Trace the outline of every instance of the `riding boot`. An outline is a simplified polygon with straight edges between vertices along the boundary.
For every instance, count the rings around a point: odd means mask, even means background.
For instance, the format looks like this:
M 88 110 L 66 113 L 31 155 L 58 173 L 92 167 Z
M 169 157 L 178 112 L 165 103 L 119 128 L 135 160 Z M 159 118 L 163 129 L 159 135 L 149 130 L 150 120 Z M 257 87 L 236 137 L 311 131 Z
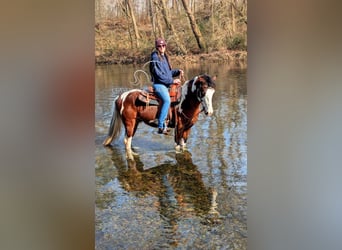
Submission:
M 167 126 L 167 122 L 164 122 L 164 127 L 163 128 L 159 128 L 158 131 L 159 134 L 163 134 L 168 135 L 171 130 L 171 128 L 170 130 Z
M 158 128 L 158 134 L 163 134 L 168 135 L 170 131 L 168 128 Z

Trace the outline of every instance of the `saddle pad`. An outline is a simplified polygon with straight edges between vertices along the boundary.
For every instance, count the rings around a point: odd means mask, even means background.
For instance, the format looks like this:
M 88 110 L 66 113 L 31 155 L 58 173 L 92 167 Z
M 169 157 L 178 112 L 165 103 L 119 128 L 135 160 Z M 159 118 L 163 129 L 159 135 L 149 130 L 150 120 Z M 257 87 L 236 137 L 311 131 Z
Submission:
M 152 93 L 149 93 L 145 91 L 141 91 L 141 92 L 138 97 L 139 101 L 140 101 L 149 105 L 159 105 L 159 103 L 156 96 Z

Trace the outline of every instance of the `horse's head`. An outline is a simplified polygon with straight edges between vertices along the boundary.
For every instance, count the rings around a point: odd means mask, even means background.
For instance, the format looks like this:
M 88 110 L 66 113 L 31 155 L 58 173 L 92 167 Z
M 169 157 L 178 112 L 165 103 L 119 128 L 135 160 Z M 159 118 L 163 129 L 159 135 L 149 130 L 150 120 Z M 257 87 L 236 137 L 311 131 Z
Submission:
M 210 76 L 203 74 L 205 75 L 202 75 L 198 76 L 194 84 L 195 90 L 196 91 L 198 100 L 201 102 L 204 108 L 204 111 L 206 115 L 211 116 L 213 113 L 212 98 L 215 91 L 215 82 L 216 77 L 211 78 Z

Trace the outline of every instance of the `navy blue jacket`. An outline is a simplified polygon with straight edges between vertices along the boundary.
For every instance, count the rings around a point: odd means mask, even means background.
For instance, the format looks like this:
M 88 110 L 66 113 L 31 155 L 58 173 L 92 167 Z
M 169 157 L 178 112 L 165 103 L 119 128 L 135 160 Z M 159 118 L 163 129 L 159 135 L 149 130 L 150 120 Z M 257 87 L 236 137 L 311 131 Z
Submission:
M 154 51 L 151 55 L 150 69 L 152 80 L 154 84 L 163 84 L 168 87 L 173 83 L 173 77 L 179 76 L 180 72 L 179 69 L 170 69 L 167 56 L 162 56 L 161 55 L 162 59 L 158 57 L 158 52 Z

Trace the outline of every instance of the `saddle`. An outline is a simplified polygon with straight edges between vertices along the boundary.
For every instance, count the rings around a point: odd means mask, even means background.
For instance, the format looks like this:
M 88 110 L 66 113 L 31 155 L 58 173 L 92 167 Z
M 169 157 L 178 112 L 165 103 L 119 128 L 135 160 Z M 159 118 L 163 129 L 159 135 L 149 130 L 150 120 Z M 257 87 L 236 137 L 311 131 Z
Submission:
M 162 101 L 156 94 L 153 87 L 151 86 L 149 86 L 140 93 L 138 97 L 139 100 L 147 105 L 159 105 Z M 169 88 L 169 93 L 171 102 L 171 106 L 179 103 L 179 102 L 181 95 L 181 85 L 179 84 L 172 84 Z
M 166 121 L 165 121 L 167 126 L 173 128 L 175 127 L 175 118 L 173 114 L 172 113 L 172 108 L 180 102 L 181 95 L 182 93 L 180 84 L 172 84 L 169 88 L 169 92 L 171 103 L 168 113 Z M 150 86 L 145 89 L 141 91 L 138 97 L 138 101 L 142 103 L 145 106 L 159 106 L 162 102 L 162 101 L 156 94 L 153 87 L 151 86 Z M 152 120 L 147 123 L 151 126 L 156 127 L 158 126 L 158 118 Z M 156 116 L 157 117 L 159 116 L 159 111 L 160 113 L 159 107 L 158 108 L 158 112 Z

